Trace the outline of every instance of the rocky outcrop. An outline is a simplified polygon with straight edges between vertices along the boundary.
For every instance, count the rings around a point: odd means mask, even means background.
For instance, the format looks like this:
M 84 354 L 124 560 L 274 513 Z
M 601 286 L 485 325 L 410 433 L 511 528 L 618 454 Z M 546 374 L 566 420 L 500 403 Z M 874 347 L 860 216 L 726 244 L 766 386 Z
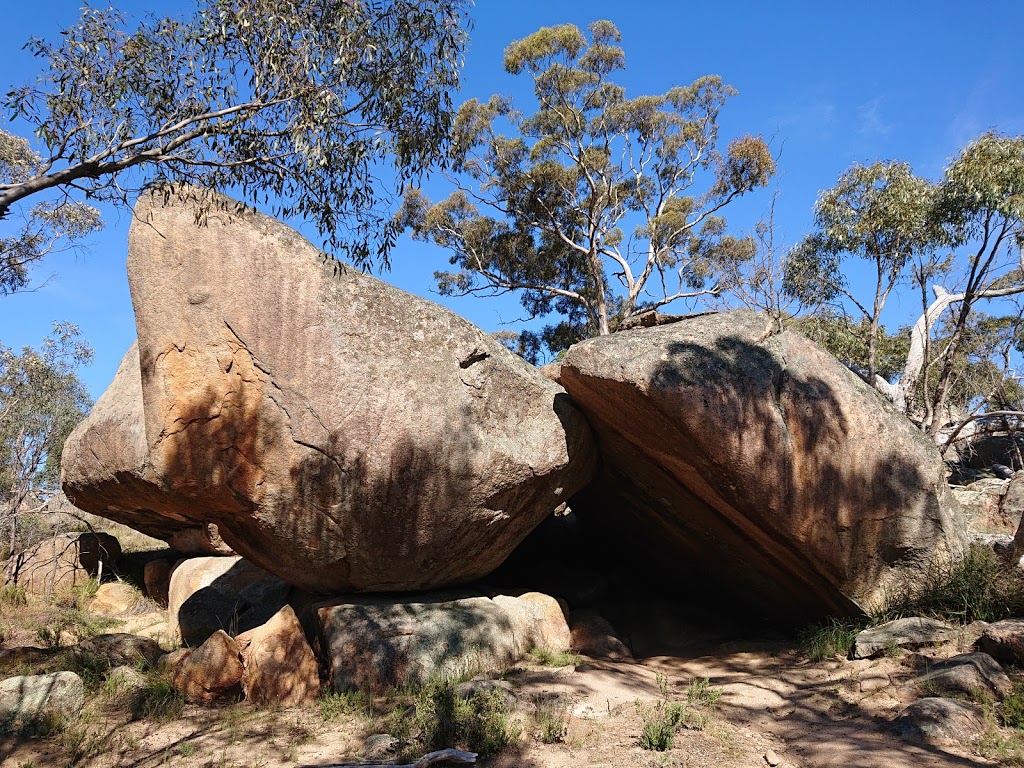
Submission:
M 939 697 L 929 697 L 918 700 L 907 707 L 891 722 L 891 729 L 898 737 L 912 742 L 937 746 L 962 745 L 972 743 L 985 729 L 983 714 L 979 707 L 965 702 Z
M 84 584 L 91 579 L 100 578 L 103 573 L 109 573 L 121 553 L 121 548 L 116 538 L 106 533 L 85 532 L 61 535 L 45 540 L 12 558 L 8 563 L 6 573 L 6 583 L 21 587 L 28 598 L 46 598 Z
M 331 685 L 338 692 L 355 689 L 378 694 L 390 688 L 425 682 L 436 675 L 502 671 L 534 648 L 557 654 L 569 650 L 569 627 L 556 599 L 530 592 L 519 598 L 503 596 L 495 597 L 420 596 L 416 601 L 400 602 L 395 599 L 366 599 L 332 602 L 313 606 L 318 619 L 321 648 L 329 663 Z
M 598 437 L 604 465 L 600 478 L 571 504 L 578 517 L 596 519 L 621 551 L 640 553 L 638 560 L 655 565 L 665 582 L 690 591 L 698 577 L 705 596 L 717 591 L 739 597 L 773 614 L 853 614 L 881 605 L 887 593 L 924 573 L 933 561 L 959 557 L 966 542 L 944 479 L 944 466 L 934 446 L 859 378 L 822 349 L 793 331 L 775 332 L 771 319 L 748 310 L 688 318 L 665 326 L 627 331 L 573 345 L 562 362 L 558 380 L 588 417 Z
M 327 257 L 282 223 L 218 198 L 203 227 L 196 227 L 193 206 L 172 197 L 169 205 L 144 194 L 137 204 L 130 235 L 128 270 L 137 323 L 141 397 L 127 397 L 146 426 L 130 436 L 131 451 L 87 466 L 85 445 L 96 442 L 80 437 L 65 484 L 75 501 L 96 497 L 96 512 L 151 510 L 159 516 L 200 525 L 214 522 L 226 542 L 252 562 L 313 593 L 416 590 L 471 581 L 490 573 L 543 518 L 590 479 L 595 455 L 586 423 L 562 389 L 482 331 L 438 305 L 403 292 Z M 91 422 L 107 424 L 110 443 L 119 441 L 115 426 L 131 420 L 110 414 L 113 398 L 106 399 Z
M 123 358 L 112 383 L 96 403 L 88 417 L 79 424 L 67 439 L 61 459 L 61 483 L 66 496 L 78 508 L 130 526 L 150 536 L 166 541 L 179 552 L 191 554 L 231 554 L 214 527 L 203 521 L 191 501 L 167 493 L 160 485 L 152 470 L 148 457 L 138 345 L 131 346 Z
M 993 700 L 1001 700 L 1012 691 L 1011 681 L 1000 665 L 988 653 L 965 653 L 930 665 L 925 673 L 915 678 L 914 683 L 920 690 L 931 693 L 940 693 L 948 696 L 975 699 L 987 697 Z
M 982 479 L 965 486 L 951 486 L 951 492 L 964 510 L 966 522 L 970 530 L 983 533 L 1012 534 L 1017 530 L 1021 520 L 1022 504 L 1024 504 L 1024 473 L 1019 478 L 1011 479 L 989 478 Z

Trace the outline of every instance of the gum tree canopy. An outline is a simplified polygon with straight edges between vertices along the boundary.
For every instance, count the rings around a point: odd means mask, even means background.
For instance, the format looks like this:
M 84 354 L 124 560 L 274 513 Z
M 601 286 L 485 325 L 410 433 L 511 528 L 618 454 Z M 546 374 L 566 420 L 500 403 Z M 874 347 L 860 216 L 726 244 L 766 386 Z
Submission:
M 25 285 L 27 266 L 58 245 L 98 227 L 98 213 L 83 200 L 128 202 L 129 194 L 148 181 L 186 182 L 206 188 L 229 189 L 255 203 L 268 204 L 275 215 L 305 217 L 317 226 L 330 246 L 362 265 L 378 258 L 385 263 L 397 230 L 382 205 L 388 193 L 379 181 L 383 163 L 391 163 L 400 186 L 434 162 L 446 148 L 452 121 L 449 93 L 457 84 L 465 38 L 464 15 L 470 0 L 197 0 L 193 15 L 183 18 L 147 18 L 135 24 L 113 9 L 84 8 L 81 18 L 54 42 L 34 38 L 27 46 L 43 63 L 36 84 L 12 88 L 3 103 L 10 116 L 33 131 L 41 147 L 36 152 L 24 138 L 0 130 L 0 228 L 0 291 L 9 292 Z
M 776 166 L 763 140 L 749 136 L 732 141 L 724 154 L 717 151 L 719 111 L 735 91 L 714 75 L 657 95 L 628 98 L 625 89 L 610 78 L 626 66 L 618 29 L 606 20 L 589 25 L 590 39 L 573 24 L 544 28 L 506 48 L 504 65 L 507 72 L 531 77 L 538 110 L 529 116 L 516 111 L 508 98 L 495 96 L 485 103 L 472 99 L 459 109 L 454 125 L 454 194 L 434 205 L 417 191 L 406 196 L 400 220 L 418 237 L 452 249 L 454 270 L 436 275 L 441 293 L 492 295 L 518 290 L 531 317 L 557 311 L 565 320 L 532 339 L 534 357 L 542 343 L 556 351 L 585 336 L 609 333 L 623 319 L 677 300 L 720 292 L 723 263 L 752 256 L 752 242 L 727 236 L 720 212 L 737 197 L 767 182 Z

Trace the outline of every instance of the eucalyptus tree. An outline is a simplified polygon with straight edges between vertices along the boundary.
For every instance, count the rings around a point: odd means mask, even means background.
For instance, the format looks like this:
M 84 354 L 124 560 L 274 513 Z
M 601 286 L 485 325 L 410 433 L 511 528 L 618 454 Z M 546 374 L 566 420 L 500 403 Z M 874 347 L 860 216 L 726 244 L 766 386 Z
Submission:
M 6 507 L 3 521 L 11 551 L 16 550 L 19 521 L 28 511 L 27 502 L 32 498 L 46 497 L 56 491 L 59 481 L 59 464 L 64 441 L 92 404 L 77 372 L 79 367 L 90 362 L 93 354 L 89 345 L 82 340 L 78 328 L 70 324 L 58 322 L 39 350 L 27 347 L 18 352 L 0 345 L 0 502 Z
M 379 180 L 388 164 L 400 188 L 444 154 L 452 122 L 451 90 L 457 87 L 465 39 L 465 10 L 472 0 L 196 0 L 190 17 L 150 17 L 134 23 L 117 10 L 89 8 L 55 41 L 32 39 L 27 47 L 42 63 L 35 84 L 13 87 L 2 102 L 9 116 L 34 134 L 40 149 L 34 150 L 23 137 L 0 131 L 0 225 L 10 230 L 0 242 L 0 292 L 24 286 L 26 267 L 46 254 L 56 241 L 71 241 L 98 226 L 98 216 L 85 200 L 128 204 L 130 195 L 148 181 L 183 182 L 203 188 L 230 190 L 280 216 L 302 216 L 317 226 L 329 245 L 361 265 L 386 256 L 397 234 L 386 205 L 389 187 Z
M 586 336 L 608 334 L 620 320 L 679 300 L 715 295 L 724 288 L 722 263 L 751 257 L 752 242 L 728 235 L 722 212 L 734 199 L 768 182 L 776 167 L 770 151 L 762 139 L 748 136 L 734 140 L 720 153 L 718 115 L 735 90 L 713 75 L 659 94 L 631 97 L 612 78 L 626 68 L 620 33 L 610 21 L 596 21 L 589 26 L 589 37 L 573 24 L 545 28 L 508 46 L 504 58 L 505 71 L 531 79 L 537 111 L 524 115 L 507 96 L 466 102 L 458 111 L 454 126 L 452 180 L 457 189 L 436 205 L 418 192 L 408 193 L 399 220 L 418 237 L 451 249 L 453 270 L 435 274 L 441 294 L 492 295 L 517 291 L 530 317 L 557 311 L 563 320 L 541 334 L 549 346 L 561 346 Z
M 815 205 L 815 230 L 787 256 L 784 281 L 787 292 L 808 304 L 817 303 L 841 308 L 852 307 L 865 322 L 867 352 L 863 374 L 870 384 L 884 387 L 886 381 L 878 379 L 878 354 L 881 314 L 891 293 L 906 276 L 907 268 L 914 257 L 932 250 L 940 244 L 943 232 L 931 216 L 935 186 L 913 174 L 909 165 L 902 162 L 877 162 L 868 166 L 854 165 L 841 175 L 836 185 L 822 194 Z M 872 271 L 873 287 L 871 295 L 862 297 L 850 284 L 846 262 L 852 256 L 867 261 Z

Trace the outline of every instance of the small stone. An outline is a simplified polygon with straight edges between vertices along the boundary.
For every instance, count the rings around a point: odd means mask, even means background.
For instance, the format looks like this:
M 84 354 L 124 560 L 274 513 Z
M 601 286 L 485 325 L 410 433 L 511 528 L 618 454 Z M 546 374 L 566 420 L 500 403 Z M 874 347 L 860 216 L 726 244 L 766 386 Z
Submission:
M 782 763 L 782 759 L 778 755 L 777 753 L 772 750 L 770 750 L 765 753 L 764 758 L 767 764 L 773 768 L 780 765 Z
M 399 745 L 398 739 L 389 734 L 374 734 L 367 736 L 364 741 L 363 748 L 364 756 L 369 759 L 374 760 L 379 760 L 392 756 L 397 752 Z

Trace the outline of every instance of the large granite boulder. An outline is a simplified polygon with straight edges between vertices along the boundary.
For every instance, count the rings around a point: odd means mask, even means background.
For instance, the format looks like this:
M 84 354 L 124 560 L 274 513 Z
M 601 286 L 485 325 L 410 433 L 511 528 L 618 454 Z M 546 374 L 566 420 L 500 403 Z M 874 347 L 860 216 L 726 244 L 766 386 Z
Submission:
M 220 538 L 215 526 L 198 519 L 193 502 L 168 492 L 160 486 L 148 459 L 138 345 L 134 342 L 123 358 L 112 383 L 96 403 L 88 417 L 77 426 L 65 442 L 61 463 L 61 483 L 67 498 L 78 508 L 130 526 L 148 535 L 168 542 L 178 552 L 193 554 L 232 554 Z
M 603 461 L 602 476 L 571 505 L 580 518 L 597 519 L 622 551 L 641 552 L 643 562 L 658 565 L 664 581 L 692 591 L 700 576 L 699 593 L 710 597 L 716 589 L 743 598 L 771 614 L 855 613 L 879 606 L 888 594 L 922 575 L 933 562 L 959 557 L 964 548 L 965 536 L 944 479 L 944 466 L 935 447 L 884 399 L 825 351 L 794 331 L 775 332 L 770 318 L 750 311 L 698 315 L 669 325 L 626 331 L 573 345 L 562 362 L 557 378 L 588 417 L 597 435 Z
M 93 488 L 90 468 L 64 478 L 77 502 L 94 493 L 97 513 L 145 508 L 178 524 L 215 523 L 227 544 L 254 563 L 311 592 L 413 590 L 472 581 L 491 572 L 542 519 L 590 479 L 595 455 L 586 422 L 562 389 L 483 332 L 450 311 L 335 262 L 282 223 L 220 198 L 199 227 L 192 203 L 144 194 L 137 204 L 129 239 L 129 280 L 137 321 L 143 430 L 131 433 L 131 452 L 94 464 L 98 480 Z M 92 422 L 125 424 L 128 418 L 100 418 Z

